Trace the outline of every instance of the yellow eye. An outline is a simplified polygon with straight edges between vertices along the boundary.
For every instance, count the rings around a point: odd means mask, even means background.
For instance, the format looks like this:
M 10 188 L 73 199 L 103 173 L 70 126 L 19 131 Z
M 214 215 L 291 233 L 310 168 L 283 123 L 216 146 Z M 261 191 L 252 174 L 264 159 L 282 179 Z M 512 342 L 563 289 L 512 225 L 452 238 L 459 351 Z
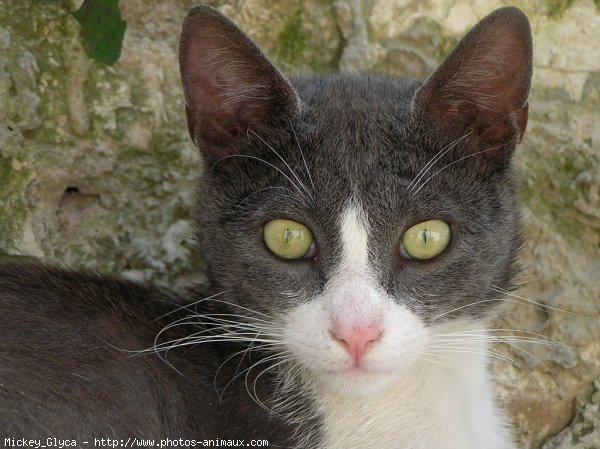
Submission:
M 408 229 L 404 234 L 402 241 L 403 249 L 410 258 L 421 260 L 426 260 L 431 259 L 439 255 L 449 244 L 451 234 L 450 227 L 446 222 L 439 220 L 430 220 L 418 224 Z
M 268 249 L 276 255 L 285 259 L 299 259 L 311 256 L 314 250 L 313 239 L 311 232 L 306 226 L 294 221 L 282 219 L 276 219 L 266 223 L 263 228 L 263 239 Z

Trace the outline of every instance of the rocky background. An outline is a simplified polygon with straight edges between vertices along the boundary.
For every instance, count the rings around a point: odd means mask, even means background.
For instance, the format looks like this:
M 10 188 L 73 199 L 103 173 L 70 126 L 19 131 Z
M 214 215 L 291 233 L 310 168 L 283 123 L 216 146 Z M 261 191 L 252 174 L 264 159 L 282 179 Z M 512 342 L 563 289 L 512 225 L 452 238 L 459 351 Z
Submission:
M 69 266 L 119 272 L 132 279 L 179 287 L 201 279 L 202 258 L 192 250 L 190 212 L 194 202 L 193 181 L 202 168 L 197 152 L 190 144 L 185 124 L 176 53 L 179 28 L 185 14 L 196 2 L 189 0 L 121 0 L 119 9 L 106 12 L 113 25 L 108 55 L 94 49 L 94 31 L 77 12 L 83 1 L 0 0 L 0 260 L 33 258 Z M 534 35 L 535 63 L 528 132 L 516 159 L 523 172 L 522 196 L 527 217 L 524 287 L 508 304 L 495 325 L 500 328 L 530 331 L 522 337 L 551 338 L 557 343 L 539 344 L 521 341 L 496 347 L 515 362 L 495 360 L 499 394 L 506 402 L 524 448 L 565 449 L 600 449 L 600 0 L 514 0 L 530 17 Z M 493 9 L 509 3 L 495 0 L 215 0 L 211 2 L 245 29 L 286 72 L 326 72 L 340 69 L 423 76 L 431 72 L 465 31 Z

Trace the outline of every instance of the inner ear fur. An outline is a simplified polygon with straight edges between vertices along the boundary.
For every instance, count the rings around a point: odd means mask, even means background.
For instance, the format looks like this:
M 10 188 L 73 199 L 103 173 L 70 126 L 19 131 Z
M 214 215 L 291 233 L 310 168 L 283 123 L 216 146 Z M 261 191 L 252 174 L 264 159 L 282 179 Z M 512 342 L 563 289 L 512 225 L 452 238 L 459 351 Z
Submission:
M 480 21 L 459 43 L 438 68 L 425 82 L 415 95 L 413 106 L 423 119 L 455 138 L 471 133 L 476 139 L 477 149 L 489 157 L 509 153 L 522 138 L 527 125 L 528 109 L 527 99 L 532 75 L 532 38 L 528 19 L 518 8 L 506 7 L 495 11 Z
M 235 152 L 241 141 L 249 130 L 257 132 L 279 125 L 282 121 L 296 114 L 299 108 L 298 96 L 289 82 L 245 33 L 219 11 L 207 6 L 194 7 L 187 15 L 182 26 L 179 51 L 180 70 L 185 99 L 188 128 L 193 141 L 210 161 L 214 162 Z

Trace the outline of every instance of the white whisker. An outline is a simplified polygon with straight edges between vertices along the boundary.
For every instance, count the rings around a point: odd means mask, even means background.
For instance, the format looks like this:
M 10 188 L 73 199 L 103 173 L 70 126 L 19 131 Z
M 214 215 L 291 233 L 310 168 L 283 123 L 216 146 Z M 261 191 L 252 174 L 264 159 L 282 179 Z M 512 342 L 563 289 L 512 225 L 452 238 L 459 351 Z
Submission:
M 301 196 L 305 195 L 295 182 L 286 174 L 280 169 L 274 165 L 267 161 L 263 159 L 256 156 L 241 154 L 233 154 L 224 156 L 219 159 L 210 167 L 211 172 L 217 164 L 227 159 L 239 157 L 240 158 L 245 158 L 258 161 L 263 163 L 269 166 L 274 169 L 287 179 L 293 186 L 298 192 Z
M 296 173 L 279 153 L 261 137 L 257 133 L 250 129 L 249 128 L 248 132 L 253 134 L 260 139 L 262 143 L 268 147 L 272 152 L 274 152 L 287 168 L 306 193 L 311 197 L 311 193 L 297 175 Z
M 292 130 L 299 150 L 304 164 L 305 169 L 309 178 L 309 179 L 314 192 L 315 190 L 315 186 L 309 169 L 301 147 L 297 135 L 293 126 L 292 125 Z
M 539 309 L 545 311 L 550 310 L 576 316 L 582 318 L 593 319 L 595 318 L 583 315 L 573 312 L 544 304 L 518 295 L 514 293 L 500 287 L 492 285 L 492 289 L 498 292 L 518 299 L 523 302 L 539 306 Z
M 508 145 L 510 143 L 504 143 L 499 145 L 467 155 L 460 158 L 446 165 L 437 171 L 423 182 L 421 184 L 418 189 L 417 189 L 411 194 L 410 198 L 414 198 L 415 195 L 433 178 L 441 172 L 455 164 L 460 162 L 466 159 L 491 151 L 500 147 L 504 145 Z
M 278 190 L 276 189 L 282 190 L 284 190 L 291 193 L 290 194 L 287 198 L 292 198 L 296 197 L 297 193 L 290 189 L 286 187 L 280 186 L 269 186 L 257 190 L 248 195 L 235 205 L 235 208 L 239 208 L 244 202 L 254 195 L 266 190 L 272 190 L 270 189 Z
M 463 140 L 474 132 L 472 130 L 467 133 L 449 144 L 441 150 L 432 158 L 428 162 L 415 177 L 407 187 L 407 190 L 411 191 L 415 188 L 417 184 L 422 178 L 432 167 L 432 166 L 448 152 L 450 151 Z

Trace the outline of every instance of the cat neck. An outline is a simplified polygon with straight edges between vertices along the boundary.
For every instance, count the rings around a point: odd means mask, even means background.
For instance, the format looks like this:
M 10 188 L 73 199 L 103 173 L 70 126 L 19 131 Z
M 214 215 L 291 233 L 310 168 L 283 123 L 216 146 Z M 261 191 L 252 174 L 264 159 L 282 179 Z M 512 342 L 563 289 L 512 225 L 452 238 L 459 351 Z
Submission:
M 420 362 L 394 385 L 378 394 L 361 397 L 348 397 L 316 383 L 314 397 L 323 420 L 322 449 L 355 449 L 368 447 L 375 449 L 482 449 L 505 449 L 511 447 L 505 425 L 494 405 L 491 381 L 488 371 L 487 343 L 479 341 L 461 345 L 461 352 L 445 359 L 439 358 Z

